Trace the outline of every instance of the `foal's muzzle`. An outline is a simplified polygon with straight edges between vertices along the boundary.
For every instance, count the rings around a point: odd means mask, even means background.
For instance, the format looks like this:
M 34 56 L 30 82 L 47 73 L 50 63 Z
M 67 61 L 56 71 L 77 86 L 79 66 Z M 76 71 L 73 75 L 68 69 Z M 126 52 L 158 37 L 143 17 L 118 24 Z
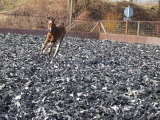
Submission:
M 52 29 L 51 28 L 47 31 L 50 33 L 51 33 Z

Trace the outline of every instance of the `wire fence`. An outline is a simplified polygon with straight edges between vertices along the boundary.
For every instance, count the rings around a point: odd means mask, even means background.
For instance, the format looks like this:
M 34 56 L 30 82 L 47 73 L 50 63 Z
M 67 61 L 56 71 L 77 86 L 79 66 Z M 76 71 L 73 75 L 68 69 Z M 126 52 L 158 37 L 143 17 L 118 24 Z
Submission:
M 102 33 L 119 34 L 126 34 L 126 28 L 128 31 L 128 35 L 146 36 L 156 37 L 160 37 L 160 21 L 132 21 L 128 23 L 128 27 L 126 26 L 126 22 L 122 21 L 96 21 L 80 20 L 74 20 L 74 21 L 68 30 L 69 31 L 74 31 L 87 32 Z
M 134 34 L 142 36 L 147 36 L 160 37 L 160 21 L 140 21 L 136 22 L 138 21 L 133 22 L 135 21 L 129 23 L 129 31 L 131 35 L 136 35 Z
M 126 22 L 122 21 L 103 21 L 105 20 L 98 21 L 90 20 L 72 19 L 72 21 L 70 25 L 70 20 L 65 18 L 57 18 L 56 21 L 56 23 L 65 23 L 66 28 L 67 26 L 67 31 L 77 32 L 86 32 L 101 33 L 120 34 L 126 34 L 126 29 L 128 30 L 127 34 L 129 35 L 148 36 L 156 37 L 160 37 L 160 21 L 132 21 L 128 23 L 128 26 L 126 26 Z M 14 28 L 29 29 L 33 29 L 46 30 L 47 28 L 47 22 L 45 16 L 20 16 L 13 14 L 0 14 L 2 16 L 0 19 L 0 28 Z

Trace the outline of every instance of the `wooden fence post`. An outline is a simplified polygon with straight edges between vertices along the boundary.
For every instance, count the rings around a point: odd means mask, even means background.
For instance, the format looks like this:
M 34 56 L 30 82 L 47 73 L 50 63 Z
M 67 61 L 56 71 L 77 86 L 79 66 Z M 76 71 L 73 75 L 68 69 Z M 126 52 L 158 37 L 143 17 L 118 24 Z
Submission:
M 130 21 L 126 20 L 126 35 L 128 35 L 128 28 L 129 22 Z
M 102 28 L 105 34 L 106 33 L 107 33 L 104 26 L 102 22 L 100 22 Z
M 91 33 L 95 30 L 98 25 L 99 27 L 99 33 L 101 33 L 101 27 L 103 29 L 104 33 L 107 33 L 104 26 L 102 22 L 97 22 L 97 23 L 94 27 L 90 32 Z
M 138 21 L 137 34 L 137 36 L 139 36 L 140 30 L 140 22 Z
M 100 23 L 101 22 L 97 22 L 97 23 L 94 27 L 90 32 L 91 34 L 95 29 Z
M 99 33 L 101 33 L 101 25 L 99 21 Z
M 73 6 L 73 1 L 71 0 L 70 3 L 71 1 L 70 6 L 70 26 L 72 22 L 72 18 Z

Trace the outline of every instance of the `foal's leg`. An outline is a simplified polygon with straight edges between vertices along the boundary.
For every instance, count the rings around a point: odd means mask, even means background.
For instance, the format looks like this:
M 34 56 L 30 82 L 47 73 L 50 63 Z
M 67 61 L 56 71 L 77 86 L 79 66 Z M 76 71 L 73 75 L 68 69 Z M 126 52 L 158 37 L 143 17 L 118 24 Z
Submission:
M 52 64 L 53 62 L 53 60 L 57 54 L 61 44 L 63 40 L 64 35 L 63 37 L 62 35 L 61 39 L 60 39 L 56 49 L 53 57 L 51 61 Z
M 55 43 L 56 42 L 51 42 L 49 51 L 48 52 L 48 56 L 49 58 L 53 47 Z
M 43 49 L 43 54 L 51 47 L 51 43 L 52 42 L 48 43 L 47 44 L 44 50 Z
M 40 55 L 43 56 L 44 50 L 48 42 L 49 42 L 47 38 L 44 43 L 42 45 Z
M 53 58 L 56 56 L 59 50 L 61 44 L 63 40 L 63 37 L 60 39 L 55 52 Z

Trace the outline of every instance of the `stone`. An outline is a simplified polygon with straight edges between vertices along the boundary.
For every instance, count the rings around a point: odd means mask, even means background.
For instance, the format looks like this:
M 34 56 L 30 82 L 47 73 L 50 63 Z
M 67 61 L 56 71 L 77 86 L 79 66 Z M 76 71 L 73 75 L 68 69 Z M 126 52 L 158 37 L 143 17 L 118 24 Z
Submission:
M 72 37 L 65 37 L 60 48 L 59 52 L 53 62 L 53 64 L 50 64 L 51 58 L 47 58 L 46 54 L 41 58 L 39 54 L 41 44 L 45 41 L 45 36 L 35 35 L 5 34 L 0 33 L 0 98 L 0 119 L 20 119 L 24 120 L 35 119 L 39 120 L 46 119 L 65 120 L 86 119 L 90 120 L 99 119 L 144 119 L 160 119 L 159 101 L 160 85 L 159 79 L 160 71 L 159 67 L 160 65 L 160 46 L 148 45 L 134 43 L 120 42 L 109 40 L 100 40 Z M 52 55 L 53 55 L 56 48 L 54 45 Z

